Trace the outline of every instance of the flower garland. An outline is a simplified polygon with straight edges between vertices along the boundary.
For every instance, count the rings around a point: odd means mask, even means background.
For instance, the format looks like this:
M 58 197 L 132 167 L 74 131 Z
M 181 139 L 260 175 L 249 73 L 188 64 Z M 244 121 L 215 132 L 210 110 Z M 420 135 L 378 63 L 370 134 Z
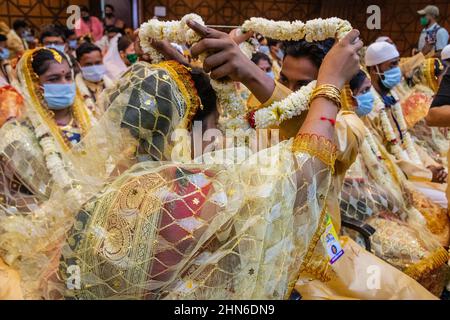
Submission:
M 154 54 L 156 59 L 152 59 L 152 63 L 161 62 L 156 57 L 155 49 L 151 48 L 151 43 L 152 39 L 159 40 L 166 40 L 177 43 L 186 43 L 191 45 L 200 40 L 201 38 L 197 33 L 188 27 L 187 21 L 192 20 L 204 26 L 205 25 L 201 17 L 195 14 L 187 14 L 179 21 L 162 22 L 155 19 L 152 19 L 140 27 L 139 34 L 142 49 L 145 53 Z M 246 105 L 237 91 L 234 82 L 230 81 L 221 81 L 211 80 L 211 84 L 213 88 L 217 93 L 218 103 L 222 111 L 220 115 L 219 124 L 222 130 L 240 128 L 245 130 L 249 128 L 249 125 L 245 118 Z M 202 62 L 207 57 L 203 55 L 199 57 Z
M 397 159 L 402 160 L 411 161 L 421 166 L 422 162 L 415 148 L 406 124 L 405 117 L 403 116 L 403 112 L 399 102 L 399 97 L 392 90 L 391 92 L 397 101 L 391 108 L 394 115 L 398 122 L 403 139 L 403 145 L 405 150 L 402 149 L 396 135 L 388 116 L 386 110 L 379 94 L 375 91 L 374 97 L 375 99 L 375 104 L 380 107 L 380 112 L 379 112 L 382 130 L 386 139 L 391 145 L 392 152 Z
M 316 85 L 316 81 L 313 81 L 308 84 L 281 101 L 275 102 L 268 107 L 257 110 L 254 115 L 255 128 L 266 128 L 280 125 L 284 121 L 299 115 L 304 111 L 308 109 L 311 95 Z
M 351 24 L 347 21 L 334 17 L 326 19 L 321 19 L 321 18 L 310 20 L 305 23 L 298 20 L 290 22 L 288 21 L 275 21 L 267 19 L 254 17 L 249 20 L 245 21 L 242 27 L 244 31 L 254 31 L 260 33 L 265 37 L 284 41 L 289 40 L 293 40 L 295 41 L 304 39 L 309 42 L 320 41 L 330 38 L 342 39 L 346 34 L 352 30 Z
M 252 18 L 244 23 L 239 32 L 255 31 L 269 38 L 281 40 L 299 40 L 304 39 L 310 42 L 323 40 L 330 38 L 342 39 L 352 28 L 351 24 L 347 21 L 335 17 L 326 19 L 314 19 L 304 23 L 298 20 L 293 22 L 283 21 L 275 21 L 262 18 Z M 152 39 L 159 40 L 165 39 L 171 42 L 192 44 L 200 40 L 200 36 L 187 26 L 187 20 L 193 20 L 204 26 L 202 18 L 195 14 L 187 14 L 179 21 L 163 22 L 153 19 L 142 25 L 139 31 L 141 46 L 144 52 L 155 56 L 153 63 L 161 61 L 158 53 L 151 46 Z M 266 108 L 259 110 L 255 113 L 255 123 L 257 128 L 263 128 L 273 125 L 278 125 L 283 121 L 300 114 L 308 108 L 310 95 L 316 82 L 289 96 L 281 102 L 277 102 Z M 222 111 L 219 124 L 222 129 L 232 128 L 233 129 L 240 128 L 245 130 L 249 129 L 249 124 L 246 118 L 246 105 L 238 93 L 233 82 L 221 82 L 212 80 L 211 85 L 217 93 L 219 105 Z M 241 48 L 248 58 L 254 49 L 250 44 L 242 44 Z M 204 61 L 205 56 L 199 58 Z
M 372 88 L 374 99 L 375 99 L 374 104 L 376 110 L 379 110 L 379 116 L 381 124 L 382 131 L 386 139 L 390 145 L 390 148 L 392 152 L 397 159 L 402 159 L 407 161 L 411 160 L 406 152 L 400 147 L 399 142 L 396 136 L 393 128 L 387 114 L 384 104 L 381 99 L 378 93 Z
M 262 18 L 252 18 L 244 22 L 242 28 L 245 32 L 252 31 L 257 32 L 268 38 L 286 41 L 291 40 L 297 41 L 304 39 L 309 42 L 320 41 L 330 38 L 342 39 L 346 34 L 352 30 L 351 24 L 347 21 L 335 17 L 326 19 L 316 19 L 310 20 L 305 23 L 298 20 L 292 22 L 286 21 L 275 21 Z M 284 121 L 299 115 L 309 107 L 309 98 L 316 83 L 315 81 L 297 91 L 293 93 L 280 102 L 276 102 L 269 106 L 258 110 L 254 114 L 254 122 L 256 128 L 267 128 L 271 126 L 278 126 Z
M 152 19 L 147 22 L 142 24 L 139 30 L 139 36 L 141 48 L 145 53 L 149 54 L 154 64 L 161 62 L 163 60 L 163 56 L 150 45 L 153 40 L 167 40 L 170 42 L 192 44 L 200 40 L 200 36 L 187 25 L 187 21 L 192 20 L 202 25 L 205 25 L 201 17 L 196 14 L 187 14 L 179 21 L 160 21 L 156 19 Z
M 401 106 L 399 102 L 401 98 L 393 90 L 391 93 L 396 100 L 397 101 L 391 108 L 399 126 L 400 131 L 403 137 L 403 145 L 410 160 L 419 165 L 422 165 L 422 162 L 416 150 L 410 134 L 408 130 Z M 389 122 L 390 126 L 391 124 L 390 120 Z

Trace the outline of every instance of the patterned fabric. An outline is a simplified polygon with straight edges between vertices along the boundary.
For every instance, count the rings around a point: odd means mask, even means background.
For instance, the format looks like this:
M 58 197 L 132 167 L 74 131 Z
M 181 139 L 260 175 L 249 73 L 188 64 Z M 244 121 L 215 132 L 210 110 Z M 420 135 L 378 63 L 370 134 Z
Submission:
M 148 161 L 135 165 L 84 207 L 68 237 L 68 244 L 62 249 L 63 257 L 60 265 L 59 276 L 63 284 L 58 287 L 67 298 L 88 299 L 280 299 L 287 297 L 304 265 L 314 264 L 324 268 L 328 263 L 327 255 L 323 253 L 319 258 L 311 253 L 321 246 L 316 238 L 321 236 L 325 210 L 324 205 L 331 179 L 330 169 L 318 159 L 302 152 L 292 154 L 292 140 L 260 152 L 237 165 L 180 165 L 168 164 L 157 166 Z M 63 286 L 71 281 L 74 269 L 79 277 L 81 286 Z

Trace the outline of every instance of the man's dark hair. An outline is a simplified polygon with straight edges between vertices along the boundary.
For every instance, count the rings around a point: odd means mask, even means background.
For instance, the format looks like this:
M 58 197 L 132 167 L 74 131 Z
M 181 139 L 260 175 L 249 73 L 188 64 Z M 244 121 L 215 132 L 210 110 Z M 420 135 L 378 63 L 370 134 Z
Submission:
M 276 46 L 283 41 L 275 40 L 276 39 L 271 39 L 267 38 L 267 43 L 269 44 L 267 44 L 269 47 Z
M 88 42 L 83 42 L 76 50 L 76 56 L 78 61 L 80 61 L 83 55 L 86 54 L 90 53 L 94 51 L 99 51 L 101 54 L 101 49 L 97 46 L 93 44 Z
M 131 39 L 127 36 L 123 36 L 119 38 L 118 43 L 118 48 L 119 52 L 122 51 L 124 51 L 133 43 Z
M 360 88 L 367 76 L 365 72 L 361 70 L 359 70 L 359 72 L 350 80 L 349 85 L 351 90 L 354 91 Z
M 43 31 L 40 36 L 40 42 L 43 43 L 43 40 L 47 37 L 61 37 L 65 42 L 66 38 L 66 37 L 63 30 L 59 27 L 55 26 L 50 26 L 43 30 Z
M 2 34 L 0 34 L 0 42 L 8 41 L 7 40 L 7 39 L 6 35 Z
M 65 28 L 64 32 L 66 39 L 75 34 L 76 34 L 74 30 L 73 29 Z
M 80 6 L 80 12 L 85 12 L 90 13 L 88 7 L 84 5 L 82 6 Z
M 268 62 L 270 66 L 272 66 L 272 62 L 269 57 L 265 54 L 261 52 L 257 52 L 255 53 L 254 53 L 251 59 L 256 65 L 257 63 L 258 65 L 259 61 L 264 60 Z
M 330 38 L 323 41 L 311 42 L 307 42 L 306 40 L 294 41 L 289 41 L 284 43 L 285 53 L 285 57 L 290 56 L 296 58 L 305 57 L 309 59 L 318 69 L 321 65 L 325 56 L 329 51 L 333 45 L 335 40 Z
M 116 27 L 112 25 L 108 26 L 105 29 L 106 33 L 114 32 L 115 33 L 122 33 L 122 30 L 121 29 Z
M 18 19 L 13 22 L 13 29 L 16 30 L 20 29 L 21 28 L 27 28 L 28 26 L 28 25 L 25 20 Z
M 105 8 L 109 8 L 114 12 L 115 11 L 114 6 L 110 4 L 106 4 L 104 8 L 107 9 Z

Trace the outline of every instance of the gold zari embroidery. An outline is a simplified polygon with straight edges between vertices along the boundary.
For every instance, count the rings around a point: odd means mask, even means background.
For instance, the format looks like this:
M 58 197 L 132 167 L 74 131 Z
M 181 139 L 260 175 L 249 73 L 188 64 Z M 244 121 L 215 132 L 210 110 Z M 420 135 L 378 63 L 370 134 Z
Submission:
M 294 140 L 292 150 L 295 154 L 301 152 L 310 154 L 310 155 L 318 158 L 325 164 L 331 168 L 333 174 L 334 172 L 334 166 L 336 159 L 337 155 L 336 150 L 336 146 L 328 139 L 324 137 L 313 134 L 299 134 Z

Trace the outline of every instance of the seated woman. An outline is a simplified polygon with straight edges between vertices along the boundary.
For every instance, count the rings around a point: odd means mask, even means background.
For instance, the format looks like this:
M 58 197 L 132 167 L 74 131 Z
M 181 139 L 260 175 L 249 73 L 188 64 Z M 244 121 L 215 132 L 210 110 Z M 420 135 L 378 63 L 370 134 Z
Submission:
M 437 296 L 441 294 L 445 285 L 445 280 L 450 271 L 446 263 L 446 256 L 445 249 L 439 245 L 437 239 L 441 240 L 443 247 L 448 244 L 449 231 L 448 220 L 445 213 L 439 210 L 437 215 L 420 206 L 414 207 L 417 195 L 413 195 L 400 171 L 390 159 L 385 149 L 374 138 L 370 131 L 366 127 L 366 138 L 360 147 L 360 152 L 357 159 L 347 172 L 340 198 L 341 212 L 343 216 L 366 223 L 376 230 L 370 238 L 371 247 L 377 256 L 393 265 L 418 281 Z M 360 71 L 350 82 L 349 89 L 345 91 L 345 100 L 349 109 L 354 109 L 358 115 L 363 116 L 371 112 L 374 101 L 371 90 L 371 82 L 364 72 Z M 349 233 L 357 240 L 361 240 L 358 234 L 345 227 L 344 233 Z
M 91 126 L 92 119 L 90 114 L 83 104 L 82 100 L 77 94 L 72 71 L 65 55 L 53 49 L 37 49 L 25 52 L 17 67 L 17 71 L 20 82 L 20 88 L 25 100 L 24 116 L 18 119 L 14 118 L 4 124 L 0 130 L 1 141 L 0 146 L 0 168 L 1 172 L 0 183 L 1 205 L 7 212 L 29 211 L 48 198 L 55 182 L 60 187 L 64 187 L 68 183 L 67 176 L 67 169 L 62 165 L 61 155 L 70 150 L 87 132 Z

